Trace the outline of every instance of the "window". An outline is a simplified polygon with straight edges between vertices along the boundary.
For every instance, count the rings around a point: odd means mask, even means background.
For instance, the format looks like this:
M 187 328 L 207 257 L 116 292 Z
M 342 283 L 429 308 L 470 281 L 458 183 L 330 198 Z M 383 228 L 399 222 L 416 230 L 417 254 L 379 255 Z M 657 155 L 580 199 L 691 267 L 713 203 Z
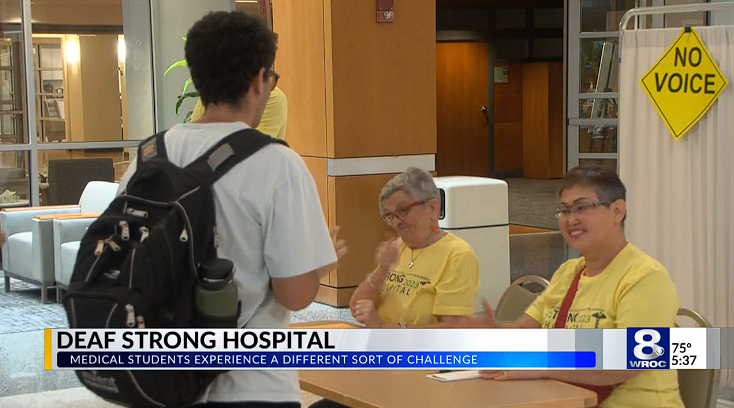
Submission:
M 636 5 L 633 0 L 582 0 L 578 2 L 570 2 L 568 10 L 569 15 L 568 40 L 569 58 L 568 63 L 567 147 L 567 169 L 583 164 L 595 163 L 616 169 L 617 161 L 617 138 L 619 75 L 619 39 L 618 35 L 619 23 L 625 12 Z
M 604 39 L 580 39 L 579 68 L 579 92 L 584 93 L 607 92 L 618 92 L 619 87 L 618 78 L 618 65 L 619 55 L 618 38 L 608 38 Z
M 64 77 L 62 58 L 61 38 L 47 37 L 36 37 L 33 42 L 34 66 L 36 93 L 36 112 L 39 141 L 49 142 L 54 141 L 63 141 L 67 139 L 65 122 Z
M 564 15 L 560 0 L 557 4 L 515 5 L 508 2 L 502 4 L 482 5 L 477 4 L 467 5 L 455 4 L 447 1 L 438 3 L 436 18 L 437 41 L 482 41 L 491 43 L 498 63 L 528 62 L 537 61 L 559 61 L 563 59 L 563 31 Z
M 67 0 L 44 1 L 0 0 L 0 14 L 4 22 L 0 27 L 0 207 L 44 204 L 54 204 L 48 197 L 48 191 L 63 190 L 65 183 L 77 180 L 119 180 L 129 161 L 130 151 L 136 148 L 140 134 L 128 141 L 127 98 L 132 97 L 136 101 L 133 106 L 150 106 L 150 127 L 153 123 L 152 74 L 144 64 L 153 57 L 141 47 L 134 50 L 131 63 L 135 78 L 127 78 L 127 46 L 123 34 L 122 0 L 89 1 Z M 65 171 L 54 174 L 52 163 L 73 163 L 82 159 L 103 164 L 105 178 L 80 166 L 67 166 Z M 131 13 L 150 12 L 148 2 L 130 0 Z M 145 112 L 141 111 L 135 113 L 139 128 L 145 127 Z M 139 39 L 151 38 L 149 28 L 133 33 Z M 21 18 L 21 6 L 30 7 L 32 17 Z M 127 87 L 132 84 L 135 91 L 128 96 Z
M 26 85 L 24 57 L 24 38 L 20 21 L 20 0 L 0 1 L 0 14 L 7 23 L 0 24 L 0 208 L 26 206 L 30 204 L 29 151 L 23 147 L 27 142 L 27 125 L 25 121 L 25 111 Z
M 619 24 L 624 13 L 628 10 L 635 7 L 635 0 L 579 0 L 570 3 L 575 3 L 576 9 L 580 5 L 581 32 L 604 32 L 617 31 Z

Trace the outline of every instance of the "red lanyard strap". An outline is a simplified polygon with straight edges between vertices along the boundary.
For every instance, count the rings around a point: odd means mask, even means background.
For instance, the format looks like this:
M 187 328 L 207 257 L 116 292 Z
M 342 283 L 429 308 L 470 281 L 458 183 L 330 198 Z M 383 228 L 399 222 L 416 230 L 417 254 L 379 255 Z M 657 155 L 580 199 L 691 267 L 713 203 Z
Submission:
M 554 328 L 565 328 L 565 325 L 571 305 L 577 292 L 580 279 L 586 268 L 584 266 L 575 276 L 565 296 L 558 313 L 554 326 Z M 597 395 L 597 404 L 601 404 L 606 399 L 610 396 L 615 387 L 613 386 L 599 386 L 575 383 L 573 384 L 592 391 L 594 391 Z
M 584 266 L 575 276 L 567 292 L 559 310 L 554 326 L 554 328 L 565 328 L 565 325 L 570 307 L 574 299 L 578 289 L 580 278 L 586 268 Z

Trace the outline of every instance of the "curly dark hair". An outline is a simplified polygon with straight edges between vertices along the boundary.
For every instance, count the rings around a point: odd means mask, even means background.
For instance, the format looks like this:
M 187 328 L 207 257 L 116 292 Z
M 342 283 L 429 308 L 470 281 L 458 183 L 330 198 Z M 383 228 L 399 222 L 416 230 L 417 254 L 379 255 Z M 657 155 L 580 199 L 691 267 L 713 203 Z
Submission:
M 194 85 L 199 93 L 203 106 L 213 103 L 225 103 L 231 105 L 237 105 L 241 99 L 249 90 L 250 85 L 262 67 L 266 68 L 265 80 L 272 74 L 270 70 L 274 62 L 277 45 L 277 36 L 260 18 L 237 11 L 218 11 L 207 14 L 193 25 L 188 33 L 185 46 L 185 55 Z

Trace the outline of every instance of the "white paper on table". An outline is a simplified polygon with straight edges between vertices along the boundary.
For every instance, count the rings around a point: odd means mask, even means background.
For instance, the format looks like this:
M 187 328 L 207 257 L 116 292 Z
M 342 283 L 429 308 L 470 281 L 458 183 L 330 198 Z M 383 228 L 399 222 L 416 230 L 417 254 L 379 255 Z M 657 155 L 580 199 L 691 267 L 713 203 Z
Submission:
M 439 373 L 431 374 L 427 375 L 428 378 L 444 382 L 459 381 L 480 378 L 479 370 L 467 370 L 465 371 L 456 371 L 444 373 Z

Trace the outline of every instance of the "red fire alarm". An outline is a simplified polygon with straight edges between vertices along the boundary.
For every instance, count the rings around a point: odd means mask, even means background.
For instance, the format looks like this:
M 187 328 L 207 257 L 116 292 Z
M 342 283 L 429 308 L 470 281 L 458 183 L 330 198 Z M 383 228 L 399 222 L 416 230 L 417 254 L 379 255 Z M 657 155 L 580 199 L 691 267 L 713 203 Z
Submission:
M 261 15 L 266 15 L 268 14 L 268 10 L 269 0 L 259 0 L 259 4 L 260 12 Z
M 391 23 L 394 21 L 393 0 L 376 0 L 376 12 L 377 16 L 376 21 L 379 23 Z

